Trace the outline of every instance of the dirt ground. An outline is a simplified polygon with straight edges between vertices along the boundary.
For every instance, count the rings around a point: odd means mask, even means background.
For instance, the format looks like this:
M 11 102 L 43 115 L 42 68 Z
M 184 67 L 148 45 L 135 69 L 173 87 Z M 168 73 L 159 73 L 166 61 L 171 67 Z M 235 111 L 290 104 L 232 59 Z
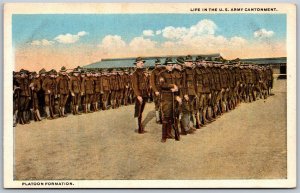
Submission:
M 69 115 L 68 117 L 54 120 L 44 120 L 40 122 L 33 122 L 28 125 L 18 125 L 14 130 L 15 144 L 15 171 L 14 176 L 16 180 L 84 179 L 193 179 L 267 179 L 286 178 L 287 174 L 286 125 L 286 80 L 275 81 L 274 95 L 265 100 L 261 100 L 251 103 L 244 103 L 234 110 L 225 114 L 221 118 L 204 128 L 196 131 L 195 135 L 182 136 L 181 141 L 169 140 L 165 143 L 161 143 L 161 126 L 155 123 L 154 105 L 150 103 L 146 105 L 144 125 L 148 133 L 141 135 L 134 132 L 135 126 L 133 115 L 133 105 L 113 110 L 104 111 L 78 116 Z

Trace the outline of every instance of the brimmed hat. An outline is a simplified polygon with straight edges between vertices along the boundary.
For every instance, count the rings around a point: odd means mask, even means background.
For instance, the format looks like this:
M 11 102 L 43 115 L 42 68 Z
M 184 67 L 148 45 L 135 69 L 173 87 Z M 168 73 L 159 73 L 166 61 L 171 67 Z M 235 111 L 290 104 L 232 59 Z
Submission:
M 39 72 L 40 76 L 42 74 L 46 74 L 46 71 L 43 67 Z
M 79 69 L 78 68 L 74 68 L 76 69 L 73 69 L 72 73 L 80 73 Z
M 161 60 L 158 58 L 156 58 L 155 63 L 155 65 L 161 65 Z
M 142 61 L 143 63 L 147 62 L 144 60 L 140 57 L 136 58 L 136 59 L 134 63 L 135 64 L 138 62 Z
M 38 74 L 34 71 L 29 74 L 32 76 L 36 76 Z
M 66 72 L 67 71 L 65 66 L 61 67 L 60 73 L 61 72 Z
M 205 58 L 201 56 L 197 56 L 195 60 L 195 62 L 200 62 Z
M 165 61 L 164 65 L 173 64 L 177 63 L 173 61 L 172 58 L 168 57 L 165 59 Z
M 54 69 L 51 70 L 47 73 L 50 75 L 56 75 L 57 73 L 58 72 Z
M 193 59 L 191 55 L 187 55 L 185 59 L 185 62 L 193 62 Z
M 19 73 L 22 74 L 28 74 L 29 72 L 29 71 L 22 69 L 21 69 Z
M 182 65 L 183 65 L 185 60 L 184 61 L 184 57 L 177 57 L 176 62 L 177 64 Z

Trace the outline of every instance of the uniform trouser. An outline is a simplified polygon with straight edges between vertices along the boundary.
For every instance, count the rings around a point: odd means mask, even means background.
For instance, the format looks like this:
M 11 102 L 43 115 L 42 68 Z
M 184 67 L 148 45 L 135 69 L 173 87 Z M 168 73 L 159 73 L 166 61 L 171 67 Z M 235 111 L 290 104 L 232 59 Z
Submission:
M 124 98 L 124 89 L 119 89 L 121 90 L 118 90 L 116 94 L 116 98 L 118 102 L 118 105 L 121 105 L 122 101 Z
M 155 111 L 159 111 L 160 109 L 160 96 L 156 96 L 154 92 L 153 95 L 153 96 L 155 107 Z
M 127 87 L 124 91 L 124 105 L 127 105 L 128 104 L 129 94 L 129 90 Z
M 169 135 L 169 137 L 173 135 L 171 133 L 171 129 L 173 126 L 177 127 L 178 126 L 174 125 L 174 122 L 173 118 L 175 118 L 175 112 L 174 112 L 176 107 L 172 105 L 176 105 L 174 100 L 175 100 L 173 93 L 162 93 L 161 96 L 161 103 L 162 121 L 162 139 L 166 139 Z
M 47 107 L 51 106 L 54 106 L 55 104 L 55 96 L 52 94 L 46 94 L 45 97 L 45 106 L 49 106 Z
M 92 103 L 98 103 L 100 100 L 100 92 L 96 92 L 96 94 L 95 92 L 92 100 Z
M 20 96 L 19 99 L 19 107 L 20 111 L 24 112 L 22 111 L 27 111 L 29 106 L 29 102 L 30 102 L 29 96 Z
M 84 104 L 91 104 L 93 102 L 93 98 L 94 94 L 85 94 L 84 100 Z
M 34 92 L 32 98 L 32 107 L 34 110 L 38 110 L 39 108 L 39 101 L 37 93 Z
M 148 99 L 147 97 L 143 97 L 143 100 L 141 104 L 140 101 L 136 98 L 135 102 L 135 106 L 134 117 L 137 118 L 138 118 L 138 132 L 140 133 L 144 131 L 144 129 L 142 125 L 142 114 L 144 110 L 146 102 Z
M 81 100 L 81 96 L 80 93 L 74 93 L 74 96 L 72 96 L 72 105 L 74 106 L 78 106 L 79 105 Z
M 196 103 L 196 99 L 195 96 L 191 95 L 189 95 L 189 101 L 187 101 L 184 99 L 182 103 L 182 114 L 181 123 L 184 130 L 187 131 L 190 129 L 190 119 L 193 114 L 194 116 L 194 111 Z
M 103 91 L 103 95 L 102 93 L 101 98 L 102 108 L 105 109 L 106 109 L 107 105 L 108 105 L 107 102 L 109 98 L 109 91 Z
M 59 107 L 65 107 L 68 97 L 68 94 L 60 94 L 59 103 Z
M 116 104 L 117 96 L 117 92 L 119 91 L 115 90 L 112 90 L 111 93 L 110 98 L 111 104 L 113 107 L 114 108 Z

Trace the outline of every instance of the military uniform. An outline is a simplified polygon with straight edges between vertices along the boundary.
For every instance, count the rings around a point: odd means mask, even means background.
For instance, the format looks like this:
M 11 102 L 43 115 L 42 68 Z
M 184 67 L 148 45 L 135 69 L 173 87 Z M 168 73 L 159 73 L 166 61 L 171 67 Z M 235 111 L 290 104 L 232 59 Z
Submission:
M 99 72 L 95 72 L 93 73 L 94 77 L 95 88 L 94 92 L 93 101 L 92 100 L 93 109 L 94 111 L 98 111 L 99 110 L 98 107 L 100 101 L 101 91 L 101 78 L 99 74 Z
M 175 131 L 175 136 L 177 132 L 177 135 L 176 140 L 179 140 L 178 124 L 177 120 L 177 116 L 176 112 L 178 112 L 176 108 L 177 107 L 176 102 L 177 104 L 176 98 L 181 96 L 180 90 L 176 84 L 176 74 L 171 70 L 165 69 L 158 74 L 159 82 L 159 88 L 161 100 L 162 122 L 162 142 L 165 142 L 167 138 L 173 138 L 171 131 L 172 131 L 172 127 Z M 166 65 L 170 65 L 174 64 L 171 58 L 167 58 L 165 63 Z
M 62 67 L 60 72 L 62 73 L 57 78 L 57 94 L 59 98 L 59 114 L 61 117 L 65 117 L 65 109 L 66 103 L 68 99 L 70 91 L 70 82 L 69 78 L 66 73 L 66 68 L 64 67 Z
M 116 99 L 117 101 L 116 106 L 119 107 L 123 104 L 121 103 L 124 102 L 124 95 L 126 87 L 125 88 L 126 84 L 126 80 L 124 75 L 122 71 L 119 71 L 117 77 L 119 89 L 118 88 Z
M 110 99 L 110 103 L 113 109 L 115 109 L 117 106 L 117 95 L 119 88 L 119 81 L 117 73 L 116 75 L 116 70 L 114 69 L 111 74 L 110 77 L 110 86 L 111 92 Z
M 43 82 L 42 87 L 43 91 L 44 89 L 45 97 L 45 109 L 48 120 L 56 117 L 55 112 L 55 99 L 57 96 L 57 83 L 55 75 L 56 75 L 56 71 L 55 70 L 51 70 L 48 75 Z
M 21 71 L 20 69 L 20 77 L 17 79 L 16 80 L 18 84 L 20 90 L 19 91 L 19 99 L 18 103 L 19 111 L 19 120 L 20 124 L 26 124 L 30 123 L 30 121 L 28 117 L 29 105 L 29 104 L 31 97 L 30 86 L 29 88 L 30 82 L 28 78 L 28 71 L 22 69 Z
M 158 75 L 164 70 L 164 68 L 161 64 L 159 59 L 156 59 L 155 64 L 156 67 L 155 68 L 151 73 L 150 78 L 150 83 L 152 90 L 153 94 L 153 98 L 155 106 L 156 120 L 157 123 L 161 123 L 160 103 L 160 97 L 159 92 L 160 92 Z
M 91 108 L 91 104 L 93 100 L 94 90 L 95 83 L 94 82 L 94 78 L 92 77 L 90 72 L 87 72 L 87 76 L 82 79 L 81 91 L 85 97 L 84 103 L 85 105 L 84 113 L 92 113 Z
M 124 71 L 123 80 L 125 85 L 124 98 L 124 102 L 123 102 L 125 106 L 127 106 L 129 101 L 130 90 L 131 82 L 130 75 L 128 74 L 128 70 L 125 69 Z
M 191 133 L 195 130 L 193 126 L 190 126 L 190 120 L 192 116 L 193 123 L 195 126 L 196 122 L 195 111 L 194 111 L 196 103 L 197 97 L 195 87 L 195 82 L 196 84 L 195 77 L 195 73 L 194 69 L 190 66 L 189 67 L 186 63 L 193 62 L 192 57 L 188 56 L 187 56 L 185 61 L 185 67 L 182 71 L 183 79 L 182 91 L 184 98 L 183 97 L 182 108 L 182 114 L 181 123 L 183 127 L 183 134 L 187 133 Z M 188 100 L 186 98 L 187 96 Z
M 144 72 L 145 70 L 144 68 L 140 67 L 141 68 L 136 68 L 131 77 L 132 86 L 134 93 L 136 97 L 135 105 L 135 109 L 134 116 L 137 120 L 136 120 L 138 128 L 138 133 L 142 134 L 143 132 L 144 134 L 145 130 L 142 124 L 142 115 L 145 105 L 145 104 L 148 99 L 147 77 L 146 76 Z M 141 58 L 137 58 L 135 64 L 142 62 L 144 63 L 145 61 Z M 142 97 L 142 101 L 139 100 L 138 97 Z
M 35 121 L 41 121 L 41 118 L 39 110 L 39 104 L 38 93 L 41 89 L 41 85 L 40 81 L 38 77 L 35 76 L 37 76 L 36 72 L 32 72 L 34 73 L 31 73 L 31 81 L 30 85 L 31 93 L 31 110 Z
M 101 74 L 100 81 L 101 85 L 100 86 L 101 94 L 102 94 L 101 96 L 102 110 L 106 110 L 108 105 L 107 103 L 109 98 L 109 95 L 111 91 L 110 84 L 111 86 L 110 81 L 110 76 L 107 72 L 107 70 L 104 70 L 102 76 Z
M 70 90 L 72 98 L 72 111 L 74 115 L 80 115 L 81 113 L 79 111 L 79 107 L 81 100 L 81 80 L 79 76 L 80 71 L 79 73 L 78 69 L 74 69 L 73 74 L 70 78 Z

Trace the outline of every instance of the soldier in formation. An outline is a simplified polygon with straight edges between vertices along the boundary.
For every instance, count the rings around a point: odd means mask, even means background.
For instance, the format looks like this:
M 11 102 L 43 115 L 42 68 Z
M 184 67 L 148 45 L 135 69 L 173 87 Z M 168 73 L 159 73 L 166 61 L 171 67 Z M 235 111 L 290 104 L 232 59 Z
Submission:
M 260 98 L 265 99 L 270 95 L 273 87 L 273 72 L 270 66 L 265 67 L 254 65 L 242 65 L 236 62 L 228 63 L 217 62 L 208 57 L 197 56 L 195 60 L 189 55 L 185 57 L 179 57 L 174 60 L 168 57 L 163 63 L 157 58 L 154 63 L 155 67 L 151 72 L 144 67 L 145 60 L 139 57 L 135 62 L 135 69 L 101 69 L 83 69 L 78 67 L 69 72 L 64 66 L 60 69 L 59 74 L 53 69 L 49 71 L 42 69 L 37 73 L 28 71 L 23 69 L 13 74 L 13 92 L 14 106 L 13 110 L 14 126 L 18 123 L 27 125 L 31 120 L 40 121 L 45 118 L 52 119 L 65 116 L 69 113 L 77 115 L 103 110 L 113 109 L 135 103 L 135 113 L 136 127 L 139 134 L 146 133 L 142 123 L 143 113 L 146 103 L 153 97 L 156 122 L 162 125 L 162 142 L 166 142 L 169 137 L 180 141 L 180 135 L 193 134 L 198 129 L 202 128 L 211 123 L 223 114 L 234 109 L 242 102 L 253 102 Z

